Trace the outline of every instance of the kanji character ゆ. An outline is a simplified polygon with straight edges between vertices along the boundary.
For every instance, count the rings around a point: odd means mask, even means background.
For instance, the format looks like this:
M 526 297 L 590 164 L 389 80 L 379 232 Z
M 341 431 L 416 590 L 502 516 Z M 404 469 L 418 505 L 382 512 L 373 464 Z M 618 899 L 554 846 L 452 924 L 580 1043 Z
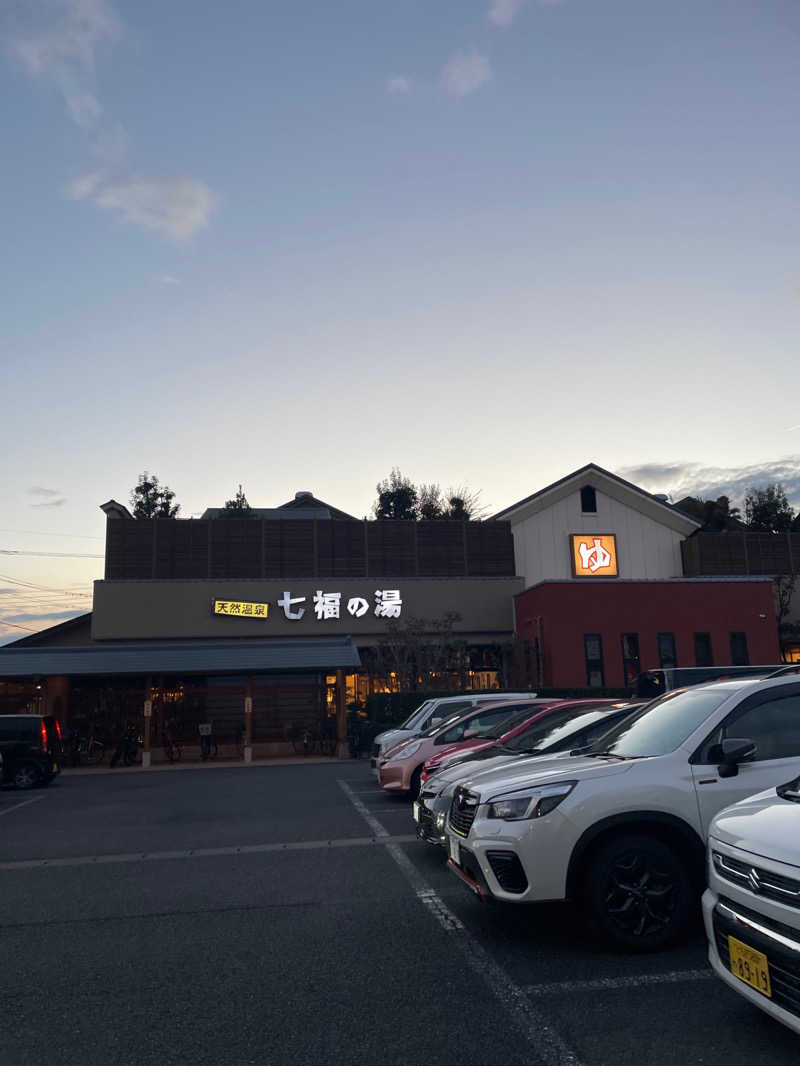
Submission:
M 376 599 L 375 612 L 375 616 L 389 618 L 398 618 L 401 613 L 402 602 L 399 590 L 376 590 L 375 595 Z
M 301 607 L 296 611 L 292 611 L 292 605 L 305 602 L 306 596 L 293 598 L 288 590 L 284 592 L 283 597 L 277 601 L 279 607 L 283 608 L 286 619 L 291 620 L 298 620 L 302 618 L 305 612 L 305 608 Z
M 353 597 L 348 600 L 347 609 L 350 615 L 357 618 L 363 617 L 367 612 L 369 608 L 369 605 L 367 600 L 361 597 Z
M 329 619 L 338 619 L 340 616 L 340 607 L 341 593 L 337 592 L 332 592 L 328 593 L 318 590 L 313 597 L 314 609 L 318 620 Z

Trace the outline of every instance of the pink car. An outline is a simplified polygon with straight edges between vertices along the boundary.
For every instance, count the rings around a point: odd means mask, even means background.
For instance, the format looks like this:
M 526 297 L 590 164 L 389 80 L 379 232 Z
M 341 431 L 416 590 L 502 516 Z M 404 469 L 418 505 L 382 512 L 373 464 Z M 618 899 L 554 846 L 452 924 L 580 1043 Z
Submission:
M 410 794 L 415 799 L 419 792 L 423 764 L 443 748 L 475 741 L 496 739 L 522 718 L 529 719 L 536 706 L 540 710 L 554 701 L 544 700 L 514 701 L 486 704 L 462 716 L 439 725 L 416 737 L 405 740 L 386 752 L 377 767 L 380 786 L 388 791 Z
M 423 784 L 440 770 L 464 756 L 494 747 L 499 747 L 525 733 L 536 722 L 556 712 L 560 712 L 564 717 L 576 716 L 586 711 L 612 705 L 615 700 L 607 699 L 569 699 L 555 700 L 544 706 L 540 705 L 521 721 L 517 718 L 501 736 L 489 738 L 475 738 L 471 740 L 446 746 L 437 752 L 424 763 L 421 779 Z

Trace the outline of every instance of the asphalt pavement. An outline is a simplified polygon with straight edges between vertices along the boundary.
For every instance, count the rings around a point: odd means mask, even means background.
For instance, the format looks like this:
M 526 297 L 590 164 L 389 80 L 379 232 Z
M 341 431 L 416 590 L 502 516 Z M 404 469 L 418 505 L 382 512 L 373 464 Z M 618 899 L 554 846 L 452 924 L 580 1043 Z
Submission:
M 445 868 L 443 853 L 414 839 L 409 803 L 380 792 L 365 763 L 326 764 L 63 776 L 49 788 L 31 793 L 0 791 L 0 1063 L 4 1066 L 55 1064 L 197 1064 L 293 1066 L 329 1064 L 560 1066 L 729 1064 L 796 1065 L 800 1040 L 736 996 L 710 975 L 699 923 L 683 944 L 654 956 L 615 955 L 588 939 L 569 906 L 507 907 L 480 905 Z

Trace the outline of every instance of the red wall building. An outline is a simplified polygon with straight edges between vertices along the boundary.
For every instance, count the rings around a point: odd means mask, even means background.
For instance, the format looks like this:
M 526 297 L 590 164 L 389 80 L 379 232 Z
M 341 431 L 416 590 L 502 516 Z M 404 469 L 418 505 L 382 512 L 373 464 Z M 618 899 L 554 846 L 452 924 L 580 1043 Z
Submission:
M 619 580 L 595 579 L 543 581 L 515 596 L 516 633 L 535 647 L 538 639 L 542 674 L 537 683 L 546 687 L 626 686 L 637 673 L 662 666 L 777 664 L 781 662 L 771 579 L 674 579 L 658 580 Z

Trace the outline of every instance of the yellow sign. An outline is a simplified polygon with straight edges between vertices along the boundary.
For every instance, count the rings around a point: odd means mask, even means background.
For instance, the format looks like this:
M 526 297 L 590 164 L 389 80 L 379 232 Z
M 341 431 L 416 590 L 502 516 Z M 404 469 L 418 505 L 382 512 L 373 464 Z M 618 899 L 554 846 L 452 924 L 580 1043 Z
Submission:
M 618 564 L 616 546 L 616 538 L 614 534 L 579 534 L 571 536 L 571 558 L 574 577 L 618 577 Z
M 213 615 L 220 615 L 253 618 L 266 619 L 268 615 L 268 604 L 236 601 L 230 601 L 214 600 L 213 605 Z

